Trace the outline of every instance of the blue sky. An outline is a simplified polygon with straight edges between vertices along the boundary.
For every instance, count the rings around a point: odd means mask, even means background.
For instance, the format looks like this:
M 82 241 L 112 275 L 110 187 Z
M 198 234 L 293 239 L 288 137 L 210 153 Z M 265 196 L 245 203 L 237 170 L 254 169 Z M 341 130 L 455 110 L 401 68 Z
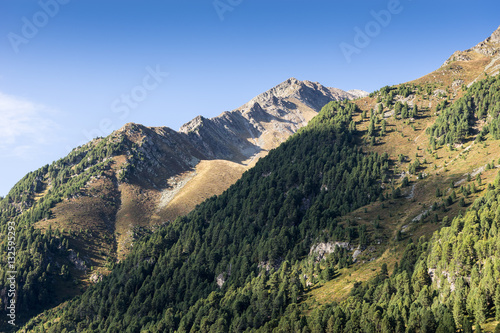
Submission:
M 0 195 L 4 195 L 25 174 L 66 155 L 69 150 L 98 135 L 107 135 L 130 121 L 152 126 L 167 126 L 176 129 L 197 115 L 211 117 L 240 106 L 258 94 L 291 77 L 319 82 L 332 87 L 373 91 L 385 85 L 405 82 L 419 77 L 437 68 L 455 51 L 469 48 L 488 37 L 500 24 L 498 0 L 484 0 L 473 2 L 410 0 L 378 0 L 350 1 L 314 0 L 195 0 L 188 1 L 150 0 L 136 1 L 118 0 L 2 0 L 0 7 Z M 369 41 L 355 40 L 356 28 L 370 32 Z M 357 47 L 357 51 L 346 58 L 340 45 Z M 382 15 L 377 29 L 373 13 L 390 12 L 390 17 Z

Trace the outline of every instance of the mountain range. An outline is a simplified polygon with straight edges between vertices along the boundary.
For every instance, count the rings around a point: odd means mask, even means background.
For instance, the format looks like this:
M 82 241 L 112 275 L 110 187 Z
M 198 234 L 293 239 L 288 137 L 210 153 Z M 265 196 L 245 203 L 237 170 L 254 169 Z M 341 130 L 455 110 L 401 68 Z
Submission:
M 210 119 L 199 116 L 175 131 L 167 127 L 147 127 L 133 123 L 72 151 L 68 156 L 25 176 L 0 203 L 2 226 L 15 219 L 19 229 L 19 285 L 24 289 L 17 306 L 26 314 L 26 331 L 175 331 L 394 332 L 442 332 L 483 328 L 492 332 L 500 318 L 500 299 L 497 234 L 499 179 L 495 170 L 499 166 L 500 112 L 500 27 L 489 38 L 468 50 L 455 52 L 439 69 L 417 80 L 373 92 L 345 91 L 291 78 L 236 109 Z M 0 286 L 1 305 L 7 308 L 7 285 Z M 58 304 L 62 307 L 41 314 L 37 313 Z
M 134 231 L 138 228 L 150 228 L 167 222 L 187 213 L 207 198 L 221 193 L 238 179 L 262 157 L 304 126 L 318 113 L 322 106 L 331 101 L 359 98 L 368 94 L 359 90 L 347 92 L 334 88 L 328 88 L 316 83 L 291 78 L 253 99 L 239 108 L 210 119 L 199 116 L 182 126 L 178 132 L 166 127 L 147 127 L 137 124 L 130 123 L 105 138 L 98 138 L 74 150 L 66 157 L 27 176 L 30 184 L 24 184 L 24 179 L 12 190 L 3 202 L 4 208 L 12 210 L 11 215 L 16 216 L 40 204 L 40 200 L 50 202 L 51 209 L 34 225 L 36 229 L 60 228 L 70 232 L 87 231 L 94 238 L 90 245 L 76 241 L 72 248 L 82 255 L 82 264 L 77 266 L 76 274 L 88 282 L 88 277 L 84 273 L 91 267 L 105 269 L 106 262 L 123 259 L 129 251 L 134 239 Z M 77 178 L 86 178 L 68 193 L 63 187 Z M 95 168 L 100 168 L 101 174 L 93 172 Z

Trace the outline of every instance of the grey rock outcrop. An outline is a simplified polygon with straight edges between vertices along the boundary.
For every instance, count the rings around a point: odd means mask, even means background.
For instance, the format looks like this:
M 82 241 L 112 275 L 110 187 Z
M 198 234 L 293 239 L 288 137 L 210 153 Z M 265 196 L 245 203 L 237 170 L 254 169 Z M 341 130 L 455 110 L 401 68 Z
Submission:
M 317 259 L 321 259 L 327 255 L 332 253 L 335 252 L 336 248 L 344 248 L 348 250 L 348 251 L 352 251 L 353 247 L 347 242 L 329 242 L 325 243 L 319 243 L 311 247 L 309 254 L 312 255 L 316 255 Z
M 363 95 L 362 90 L 349 93 L 339 89 L 326 87 L 316 82 L 298 80 L 291 78 L 254 98 L 239 108 L 232 111 L 227 111 L 214 118 L 197 117 L 182 126 L 178 132 L 166 127 L 147 127 L 136 124 L 128 124 L 113 135 L 123 135 L 137 146 L 138 156 L 131 156 L 130 164 L 134 167 L 135 179 L 148 187 L 160 189 L 167 186 L 166 181 L 171 177 L 192 169 L 201 160 L 226 160 L 238 163 L 244 163 L 273 148 L 304 126 L 326 104 L 331 101 L 353 99 Z
M 350 94 L 355 98 L 361 98 L 369 96 L 369 93 L 365 91 L 357 89 L 352 89 L 354 90 L 349 90 L 346 92 Z
M 187 136 L 189 140 L 197 149 L 201 150 L 211 158 L 225 159 L 237 162 L 241 162 L 263 150 L 271 148 L 265 138 L 264 134 L 269 134 L 273 137 L 288 136 L 307 124 L 312 113 L 317 113 L 326 104 L 331 101 L 356 98 L 356 95 L 334 88 L 328 88 L 316 82 L 300 81 L 294 78 L 290 79 L 257 96 L 239 108 L 210 119 L 199 116 L 181 127 L 179 132 Z
M 485 56 L 491 57 L 495 57 L 500 55 L 500 27 L 493 32 L 491 36 L 486 39 L 475 46 L 467 50 L 463 51 L 457 51 L 448 59 L 444 62 L 443 66 L 444 66 L 456 61 L 471 61 L 472 59 L 469 53 L 472 52 L 476 52 Z
M 471 49 L 469 50 L 472 50 L 484 55 L 492 57 L 500 53 L 500 26 L 491 36 Z

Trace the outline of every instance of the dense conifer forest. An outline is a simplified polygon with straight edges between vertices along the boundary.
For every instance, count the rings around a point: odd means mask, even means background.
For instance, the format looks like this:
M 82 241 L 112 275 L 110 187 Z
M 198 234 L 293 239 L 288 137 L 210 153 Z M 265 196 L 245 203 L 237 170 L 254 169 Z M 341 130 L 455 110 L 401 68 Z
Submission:
M 335 266 L 348 265 L 352 259 L 346 251 L 335 252 L 322 263 L 308 263 L 307 256 L 312 245 L 324 241 L 368 242 L 363 226 L 339 224 L 339 217 L 378 198 L 381 194 L 381 177 L 390 172 L 388 157 L 364 152 L 354 142 L 355 128 L 352 124 L 352 114 L 360 112 L 354 103 L 331 102 L 306 128 L 261 160 L 224 194 L 207 201 L 186 217 L 179 219 L 137 243 L 128 259 L 116 266 L 112 274 L 101 283 L 90 289 L 66 308 L 63 317 L 54 327 L 54 331 L 89 328 L 96 330 L 120 331 L 124 329 L 135 331 L 148 326 L 151 331 L 172 330 L 189 331 L 258 329 L 275 322 L 285 311 L 289 305 L 297 303 L 305 287 L 314 280 L 330 280 L 335 274 Z M 216 283 L 218 278 L 224 281 L 220 289 Z

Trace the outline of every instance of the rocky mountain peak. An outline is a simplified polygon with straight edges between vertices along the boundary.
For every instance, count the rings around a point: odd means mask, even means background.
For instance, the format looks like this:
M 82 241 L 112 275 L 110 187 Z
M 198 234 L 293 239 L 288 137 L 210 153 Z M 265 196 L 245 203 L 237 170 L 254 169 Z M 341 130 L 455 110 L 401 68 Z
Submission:
M 116 133 L 124 133 L 128 135 L 135 133 L 133 134 L 136 134 L 142 132 L 147 129 L 147 127 L 141 124 L 133 123 L 134 122 L 129 122 L 116 131 Z
M 491 36 L 471 49 L 472 50 L 484 55 L 489 56 L 494 56 L 500 53 L 500 26 L 498 29 L 493 32 Z
M 326 87 L 317 82 L 307 81 L 301 81 L 295 78 L 290 78 L 269 90 L 255 97 L 248 103 L 243 106 L 242 109 L 250 107 L 257 103 L 264 107 L 267 105 L 274 104 L 280 100 L 287 99 L 296 99 L 318 112 L 322 107 L 330 101 L 334 100 L 353 99 L 357 97 L 340 89 Z
M 491 41 L 500 42 L 500 25 L 494 33 L 493 31 L 493 33 L 490 37 Z
M 264 101 L 268 101 L 274 97 L 279 98 L 286 98 L 291 96 L 297 92 L 297 91 L 303 87 L 303 82 L 298 80 L 294 78 L 289 78 L 289 79 L 281 83 L 267 91 L 257 96 L 251 100 L 248 104 L 260 103 L 260 104 Z
M 113 141 L 119 141 L 125 138 L 126 139 L 136 144 L 140 144 L 146 138 L 151 134 L 152 128 L 145 126 L 141 124 L 131 122 L 122 126 L 122 127 L 111 134 L 114 138 Z
M 183 125 L 181 127 L 178 131 L 182 133 L 186 133 L 190 132 L 199 127 L 208 119 L 204 117 L 200 115 L 199 115 Z

